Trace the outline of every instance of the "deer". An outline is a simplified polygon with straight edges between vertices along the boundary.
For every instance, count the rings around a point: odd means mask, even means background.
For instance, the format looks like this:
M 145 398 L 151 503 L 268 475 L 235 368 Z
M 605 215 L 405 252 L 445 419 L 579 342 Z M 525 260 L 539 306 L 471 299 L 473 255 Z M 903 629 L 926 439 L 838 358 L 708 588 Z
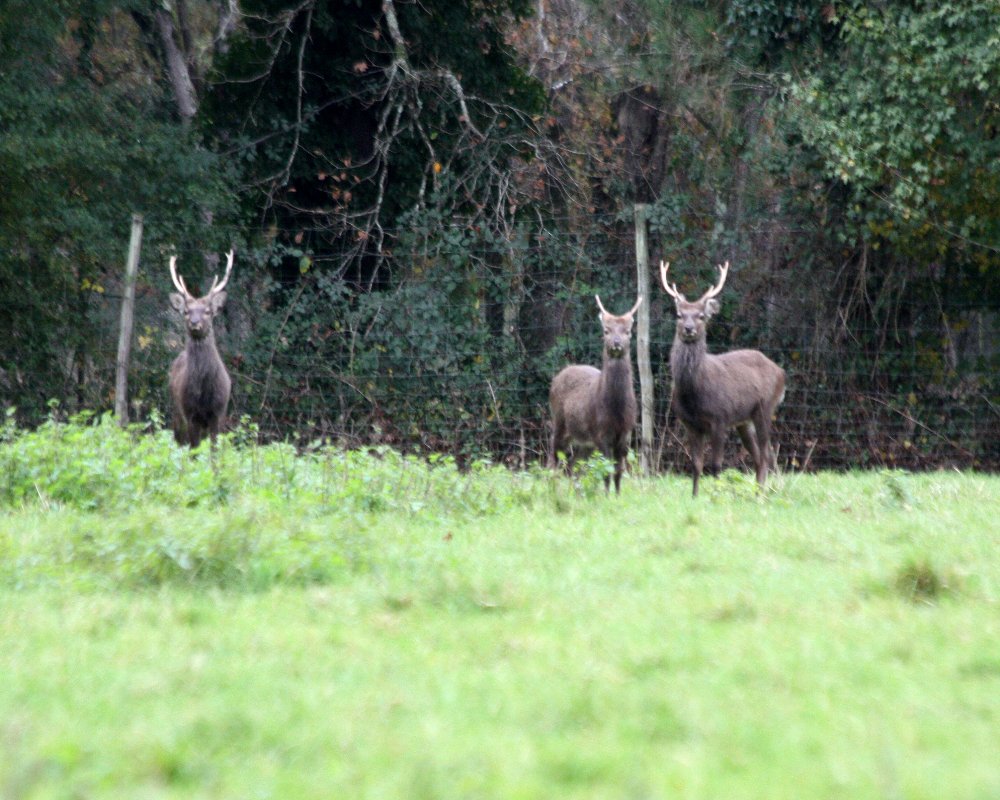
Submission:
M 712 355 L 707 349 L 706 336 L 708 322 L 721 306 L 715 297 L 722 291 L 729 269 L 729 262 L 718 266 L 720 280 L 696 301 L 688 301 L 667 278 L 669 263 L 660 261 L 660 276 L 664 289 L 675 301 L 677 323 L 670 356 L 672 383 L 671 408 L 687 430 L 693 477 L 693 496 L 697 498 L 699 481 L 704 465 L 704 449 L 706 437 L 710 441 L 712 450 L 710 474 L 716 475 L 721 471 L 726 437 L 730 429 L 735 427 L 756 468 L 756 478 L 761 491 L 765 486 L 769 467 L 775 468 L 775 456 L 770 442 L 771 422 L 776 408 L 784 399 L 786 375 L 784 370 L 757 349 L 742 349 Z
M 614 484 L 616 494 L 620 494 L 621 478 L 637 413 L 630 356 L 630 345 L 634 314 L 642 302 L 642 296 L 627 313 L 619 316 L 611 314 L 603 307 L 599 295 L 595 295 L 603 332 L 603 353 L 601 370 L 589 365 L 571 365 L 562 369 L 552 380 L 549 396 L 553 425 L 549 466 L 555 469 L 559 452 L 566 454 L 566 474 L 572 476 L 575 460 L 589 456 L 595 449 L 614 462 Z M 605 491 L 610 492 L 610 475 L 604 477 Z
M 193 449 L 209 434 L 213 449 L 226 412 L 230 396 L 231 382 L 216 345 L 212 320 L 222 308 L 227 296 L 224 290 L 232 271 L 234 252 L 229 250 L 225 274 L 220 284 L 216 274 L 207 294 L 200 298 L 193 297 L 176 269 L 176 255 L 169 259 L 170 274 L 177 292 L 169 294 L 170 304 L 184 317 L 186 332 L 185 348 L 172 363 L 169 372 L 169 387 L 173 405 L 173 428 L 176 441 Z

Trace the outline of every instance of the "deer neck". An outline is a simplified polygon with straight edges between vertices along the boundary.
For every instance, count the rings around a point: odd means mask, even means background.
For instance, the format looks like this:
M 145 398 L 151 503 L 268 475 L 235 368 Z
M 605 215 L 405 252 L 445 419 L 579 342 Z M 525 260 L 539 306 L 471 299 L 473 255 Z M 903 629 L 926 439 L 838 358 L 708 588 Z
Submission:
M 697 379 L 707 356 L 707 347 L 705 337 L 700 338 L 693 342 L 684 342 L 678 335 L 674 341 L 671 352 L 671 368 L 673 380 L 680 385 L 692 385 Z
M 186 346 L 189 368 L 202 372 L 207 372 L 212 370 L 220 359 L 214 336 L 214 331 L 209 330 L 203 337 L 195 337 L 188 333 Z
M 630 358 L 627 352 L 622 358 L 613 358 L 605 353 L 603 360 L 598 392 L 595 400 L 615 418 L 624 418 L 634 400 L 632 381 L 632 372 Z
M 201 350 L 206 351 L 215 350 L 216 346 L 214 334 L 214 330 L 210 328 L 204 335 L 197 337 L 188 332 L 187 337 L 187 347 L 191 350 Z

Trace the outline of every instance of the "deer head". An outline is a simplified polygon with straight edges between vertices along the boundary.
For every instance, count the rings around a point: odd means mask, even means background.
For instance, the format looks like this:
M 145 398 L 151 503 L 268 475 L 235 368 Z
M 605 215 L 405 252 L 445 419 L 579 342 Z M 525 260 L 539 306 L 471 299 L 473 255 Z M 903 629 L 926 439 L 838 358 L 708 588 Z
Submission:
M 629 353 L 634 314 L 642 302 L 641 296 L 636 303 L 626 314 L 619 316 L 611 314 L 604 308 L 598 295 L 594 295 L 600 312 L 599 319 L 603 327 L 604 349 L 606 354 L 613 358 L 621 358 Z
M 169 263 L 172 280 L 178 292 L 169 294 L 171 305 L 184 317 L 187 329 L 192 338 L 199 339 L 206 337 L 212 332 L 212 319 L 222 308 L 227 296 L 224 288 L 229 280 L 234 258 L 234 251 L 230 250 L 227 256 L 227 266 L 221 284 L 217 276 L 213 276 L 213 282 L 207 294 L 200 298 L 194 297 L 187 289 L 182 277 L 176 273 L 176 256 L 171 256 Z
M 683 294 L 678 291 L 676 284 L 669 284 L 667 278 L 668 262 L 660 261 L 661 281 L 666 292 L 674 299 L 677 317 L 677 337 L 686 344 L 705 339 L 707 322 L 720 308 L 719 302 L 714 299 L 723 289 L 729 269 L 729 262 L 718 266 L 720 277 L 719 282 L 712 287 L 697 301 L 688 301 Z

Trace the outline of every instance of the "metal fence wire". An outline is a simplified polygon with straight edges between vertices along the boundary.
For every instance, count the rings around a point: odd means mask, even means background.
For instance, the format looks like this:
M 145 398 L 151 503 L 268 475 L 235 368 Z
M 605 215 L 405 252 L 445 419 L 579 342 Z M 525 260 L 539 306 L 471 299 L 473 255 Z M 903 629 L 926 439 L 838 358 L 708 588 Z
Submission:
M 509 261 L 466 253 L 469 262 L 427 258 L 427 253 L 393 253 L 394 262 L 407 267 L 381 277 L 368 291 L 353 276 L 318 270 L 279 280 L 263 261 L 237 263 L 215 335 L 233 380 L 230 425 L 248 418 L 264 439 L 329 440 L 351 447 L 385 444 L 415 453 L 447 452 L 459 459 L 488 458 L 519 467 L 545 460 L 549 446 L 548 385 L 557 370 L 569 363 L 601 364 L 596 292 L 611 312 L 623 312 L 636 301 L 636 256 L 629 229 L 617 237 L 596 238 L 562 259 L 549 259 L 539 244 L 530 242 Z M 881 466 L 911 468 L 1000 468 L 1000 381 L 997 376 L 999 314 L 987 304 L 953 304 L 907 296 L 881 312 L 847 317 L 833 270 L 812 269 L 806 282 L 795 266 L 771 263 L 766 269 L 735 262 L 721 297 L 722 309 L 707 331 L 711 353 L 747 346 L 760 349 L 787 371 L 787 392 L 773 423 L 779 466 L 787 470 Z M 183 345 L 183 330 L 169 306 L 170 276 L 155 254 L 143 256 L 136 295 L 135 338 L 128 375 L 132 419 L 148 418 L 155 408 L 170 417 L 165 377 L 170 362 Z M 88 293 L 83 320 L 92 334 L 70 344 L 56 337 L 47 344 L 52 370 L 61 375 L 63 409 L 112 407 L 120 291 L 110 272 L 101 291 Z M 673 303 L 662 290 L 654 266 L 648 279 L 649 347 L 653 393 L 653 467 L 657 470 L 688 470 L 684 431 L 669 410 L 670 383 L 669 354 L 674 331 Z M 27 394 L 53 390 L 32 386 L 32 375 L 14 375 L 14 366 L 1 375 L 0 400 L 23 407 Z M 712 263 L 672 266 L 683 291 L 700 294 L 715 278 Z M 727 443 L 727 466 L 748 462 L 735 435 Z

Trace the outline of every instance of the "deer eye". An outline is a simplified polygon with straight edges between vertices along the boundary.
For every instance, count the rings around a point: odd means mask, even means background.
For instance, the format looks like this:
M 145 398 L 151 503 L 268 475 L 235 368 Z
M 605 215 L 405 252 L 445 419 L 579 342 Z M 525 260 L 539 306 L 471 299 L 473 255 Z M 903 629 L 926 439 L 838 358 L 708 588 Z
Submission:
M 700 313 L 698 314 L 698 318 L 699 320 L 703 320 L 706 318 L 704 313 Z

